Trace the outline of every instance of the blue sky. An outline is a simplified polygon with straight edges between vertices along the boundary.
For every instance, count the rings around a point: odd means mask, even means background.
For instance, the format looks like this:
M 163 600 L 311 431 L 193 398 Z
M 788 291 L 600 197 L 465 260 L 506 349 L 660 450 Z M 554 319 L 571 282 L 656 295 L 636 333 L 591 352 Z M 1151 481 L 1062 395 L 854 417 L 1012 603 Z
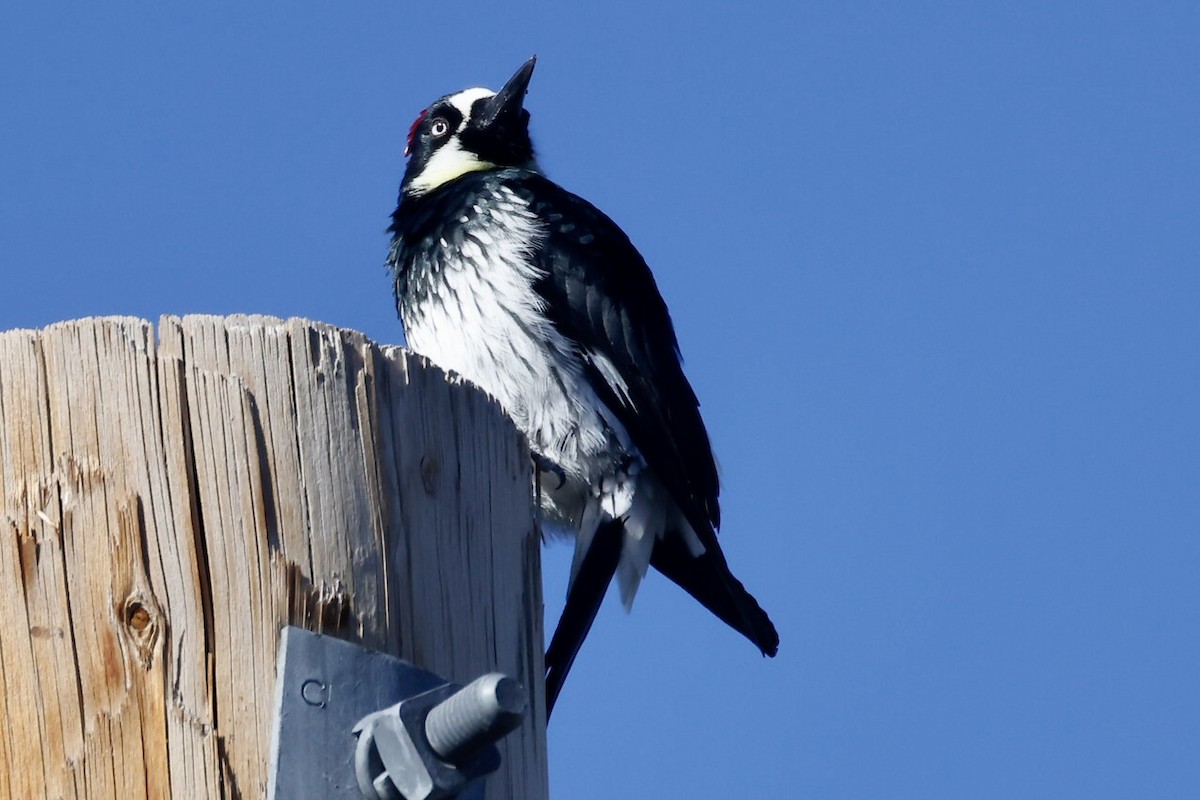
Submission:
M 775 618 L 783 638 L 779 658 L 767 661 L 663 579 L 648 579 L 629 617 L 610 601 L 577 663 L 549 733 L 554 797 L 1068 798 L 1200 798 L 1200 54 L 1196 3 L 916 3 L 610 4 L 585 12 L 560 4 L 339 4 L 291 1 L 181 8 L 9 3 L 0 12 L 0 330 L 95 314 L 263 313 L 306 316 L 361 330 L 382 343 L 401 340 L 383 262 L 408 123 L 436 96 L 473 85 L 497 86 L 531 53 L 540 56 L 527 104 L 545 170 L 622 223 L 653 267 L 669 304 L 723 470 L 724 546 L 735 569 Z M 569 548 L 547 550 L 547 600 L 560 602 Z

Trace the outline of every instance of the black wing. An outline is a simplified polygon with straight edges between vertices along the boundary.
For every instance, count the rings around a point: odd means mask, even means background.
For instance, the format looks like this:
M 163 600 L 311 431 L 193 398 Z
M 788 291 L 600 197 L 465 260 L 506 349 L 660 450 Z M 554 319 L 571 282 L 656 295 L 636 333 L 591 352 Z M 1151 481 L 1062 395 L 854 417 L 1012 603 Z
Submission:
M 705 554 L 692 557 L 682 537 L 668 535 L 655 545 L 650 563 L 771 656 L 778 650 L 778 634 L 765 613 L 728 568 L 715 535 L 720 523 L 718 474 L 697 398 L 683 371 L 677 341 L 669 313 L 646 262 L 621 229 L 594 206 L 540 176 L 527 175 L 518 182 L 524 185 L 524 197 L 547 227 L 546 239 L 534 257 L 544 274 L 534 287 L 546 304 L 546 312 L 557 329 L 581 348 L 592 386 L 623 423 L 644 458 L 664 484 L 704 546 Z M 598 353 L 610 362 L 617 375 L 589 357 Z
M 682 536 L 668 535 L 655 544 L 650 563 L 737 631 L 748 637 L 766 655 L 775 655 L 780 639 L 768 616 L 729 570 L 715 535 L 720 522 L 718 473 L 695 393 L 684 374 L 678 344 L 668 311 L 646 262 L 621 229 L 594 206 L 540 176 L 526 173 L 509 183 L 547 227 L 546 237 L 533 257 L 542 274 L 534 286 L 553 325 L 580 349 L 591 385 L 625 427 L 646 462 L 664 484 L 706 549 L 701 556 L 692 556 Z M 585 559 L 546 654 L 548 710 L 552 708 L 576 654 L 587 633 L 617 565 L 621 536 L 601 529 Z
M 544 275 L 534 287 L 545 302 L 545 311 L 558 330 L 581 349 L 592 386 L 624 425 L 644 458 L 664 483 L 707 547 L 720 520 L 717 469 L 696 396 L 683 371 L 676 337 L 670 316 L 647 264 L 622 230 L 596 207 L 540 176 L 527 174 L 510 186 L 527 200 L 535 214 L 547 225 L 546 238 L 536 254 L 536 263 Z M 608 361 L 616 372 L 597 361 L 596 355 Z

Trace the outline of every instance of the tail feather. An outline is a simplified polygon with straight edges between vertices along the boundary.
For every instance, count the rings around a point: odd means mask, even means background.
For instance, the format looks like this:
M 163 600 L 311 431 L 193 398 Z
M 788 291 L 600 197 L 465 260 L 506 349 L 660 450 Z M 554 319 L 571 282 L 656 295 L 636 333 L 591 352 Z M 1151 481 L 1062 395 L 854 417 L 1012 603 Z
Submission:
M 732 574 L 718 546 L 710 546 L 699 556 L 692 555 L 683 536 L 669 534 L 657 542 L 651 557 L 651 565 L 686 591 L 713 613 L 756 645 L 764 655 L 774 657 L 778 650 L 779 636 L 771 620 L 755 599 Z
M 600 524 L 573 575 L 565 606 L 545 655 L 546 675 L 545 684 L 548 720 L 579 650 L 591 627 L 619 563 L 624 539 L 623 524 L 618 520 L 609 520 Z
M 652 566 L 686 591 L 719 618 L 753 642 L 765 656 L 776 656 L 780 636 L 767 614 L 732 574 L 713 536 L 711 545 L 698 555 L 694 555 L 686 537 L 675 532 L 656 541 L 649 561 Z M 577 563 L 563 611 L 545 655 L 547 720 L 552 711 L 579 650 L 593 623 L 607 590 L 620 564 L 626 537 L 622 519 L 601 522 Z

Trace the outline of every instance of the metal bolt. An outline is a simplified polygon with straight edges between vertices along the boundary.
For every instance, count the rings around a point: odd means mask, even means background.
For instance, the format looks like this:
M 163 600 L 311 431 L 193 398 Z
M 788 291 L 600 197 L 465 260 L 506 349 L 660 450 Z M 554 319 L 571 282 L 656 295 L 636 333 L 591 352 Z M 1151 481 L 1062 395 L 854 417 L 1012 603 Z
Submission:
M 478 678 L 443 701 L 429 712 L 425 725 L 425 733 L 431 747 L 437 754 L 450 763 L 461 764 L 520 725 L 527 703 L 526 693 L 520 683 L 499 673 L 490 673 Z

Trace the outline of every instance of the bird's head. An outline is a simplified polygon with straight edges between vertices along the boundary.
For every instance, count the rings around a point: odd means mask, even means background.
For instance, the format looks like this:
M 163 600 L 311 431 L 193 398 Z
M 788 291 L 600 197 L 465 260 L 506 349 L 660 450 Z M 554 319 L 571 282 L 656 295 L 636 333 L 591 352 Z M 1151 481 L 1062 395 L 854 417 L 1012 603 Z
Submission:
M 530 57 L 497 93 L 481 88 L 468 89 L 442 98 L 420 113 L 410 129 L 405 153 L 409 160 L 401 186 L 402 195 L 413 197 L 423 195 L 470 172 L 507 167 L 533 166 L 534 153 L 528 130 L 529 114 L 523 107 L 523 101 L 537 57 Z

